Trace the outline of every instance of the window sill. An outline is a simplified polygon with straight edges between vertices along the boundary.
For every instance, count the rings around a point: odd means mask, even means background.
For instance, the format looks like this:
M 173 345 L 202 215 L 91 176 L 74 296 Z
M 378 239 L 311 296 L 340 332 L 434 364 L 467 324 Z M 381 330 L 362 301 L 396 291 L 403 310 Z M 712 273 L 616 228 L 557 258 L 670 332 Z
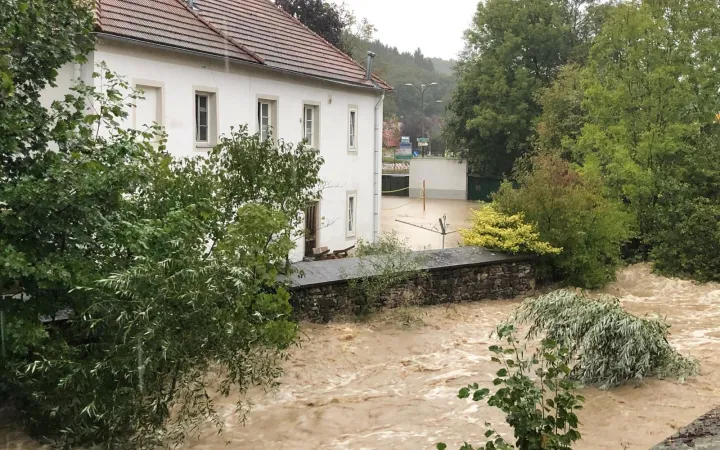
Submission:
M 195 146 L 195 148 L 198 149 L 210 149 L 215 147 L 215 145 L 210 143 L 197 143 L 196 141 Z
M 355 149 L 348 149 L 348 154 L 356 154 L 358 153 L 357 148 L 353 148 Z

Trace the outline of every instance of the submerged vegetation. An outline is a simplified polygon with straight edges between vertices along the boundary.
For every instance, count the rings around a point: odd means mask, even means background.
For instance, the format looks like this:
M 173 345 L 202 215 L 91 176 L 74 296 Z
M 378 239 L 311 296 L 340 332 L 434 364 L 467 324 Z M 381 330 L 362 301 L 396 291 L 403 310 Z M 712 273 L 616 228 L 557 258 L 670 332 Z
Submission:
M 527 335 L 528 340 L 539 337 L 553 340 L 568 348 L 573 362 L 572 378 L 585 385 L 594 385 L 603 388 L 615 387 L 631 380 L 653 377 L 674 377 L 681 380 L 698 372 L 698 365 L 696 361 L 681 355 L 667 341 L 669 326 L 660 316 L 637 317 L 624 310 L 617 298 L 606 296 L 594 299 L 570 290 L 558 290 L 548 294 L 526 300 L 515 312 L 512 320 L 519 325 L 526 324 L 530 326 Z

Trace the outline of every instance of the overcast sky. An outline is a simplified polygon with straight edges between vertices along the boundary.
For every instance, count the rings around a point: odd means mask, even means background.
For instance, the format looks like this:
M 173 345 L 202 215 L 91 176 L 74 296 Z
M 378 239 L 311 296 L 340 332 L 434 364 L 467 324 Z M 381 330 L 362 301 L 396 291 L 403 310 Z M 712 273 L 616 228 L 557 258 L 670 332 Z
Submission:
M 463 47 L 463 33 L 469 26 L 479 0 L 345 0 L 346 4 L 352 9 L 359 18 L 366 17 L 377 29 L 375 37 L 387 45 L 394 46 L 401 51 L 413 51 L 420 46 L 425 56 L 438 57 L 447 59 L 456 57 Z M 339 4 L 344 0 L 331 0 Z

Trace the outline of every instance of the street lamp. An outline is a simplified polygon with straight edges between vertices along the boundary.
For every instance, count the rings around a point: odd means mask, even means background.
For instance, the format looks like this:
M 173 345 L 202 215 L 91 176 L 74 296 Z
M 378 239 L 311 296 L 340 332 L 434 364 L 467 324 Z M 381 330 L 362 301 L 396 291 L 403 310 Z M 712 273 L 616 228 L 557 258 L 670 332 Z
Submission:
M 422 133 L 425 138 L 425 124 L 424 101 L 424 94 L 427 88 L 438 85 L 438 82 L 433 82 L 428 85 L 422 84 L 419 87 L 411 83 L 405 83 L 405 86 L 413 87 L 419 90 L 421 94 L 421 99 L 422 121 Z M 424 147 L 422 151 L 422 155 L 424 158 Z

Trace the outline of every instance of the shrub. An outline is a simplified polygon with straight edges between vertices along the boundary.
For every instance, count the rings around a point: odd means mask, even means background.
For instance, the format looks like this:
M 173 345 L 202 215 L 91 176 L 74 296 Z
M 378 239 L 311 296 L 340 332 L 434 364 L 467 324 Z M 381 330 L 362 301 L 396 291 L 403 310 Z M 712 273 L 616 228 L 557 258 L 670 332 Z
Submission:
M 621 203 L 603 197 L 603 185 L 592 176 L 580 174 L 559 157 L 548 155 L 538 155 L 519 165 L 515 172 L 517 187 L 506 181 L 494 196 L 494 205 L 498 211 L 507 214 L 524 214 L 525 220 L 537 227 L 541 239 L 554 247 L 563 249 L 561 253 L 544 257 L 540 260 L 538 270 L 541 277 L 562 281 L 569 284 L 587 288 L 599 287 L 614 279 L 616 270 L 621 263 L 620 248 L 633 234 L 634 222 L 631 215 L 624 210 Z
M 542 334 L 569 349 L 575 363 L 572 373 L 573 378 L 586 385 L 597 385 L 603 388 L 614 387 L 633 379 L 640 379 L 653 376 L 683 378 L 697 373 L 698 367 L 697 362 L 680 355 L 667 341 L 669 325 L 660 317 L 639 318 L 625 311 L 616 297 L 604 296 L 596 300 L 569 290 L 559 290 L 540 297 L 526 300 L 514 314 L 513 322 L 517 324 L 530 324 L 527 337 L 532 338 Z
M 507 215 L 499 212 L 491 205 L 483 205 L 471 212 L 472 224 L 470 229 L 459 230 L 463 240 L 463 245 L 480 246 L 490 250 L 511 253 L 532 253 L 540 255 L 549 254 L 559 254 L 562 249 L 556 248 L 541 240 L 533 225 L 525 223 L 522 213 Z
M 458 398 L 471 398 L 476 402 L 486 399 L 488 405 L 499 409 L 505 413 L 507 422 L 514 430 L 515 446 L 508 443 L 500 434 L 490 428 L 483 434 L 490 440 L 478 447 L 465 443 L 460 450 L 507 450 L 516 448 L 520 450 L 570 450 L 573 443 L 582 437 L 577 430 L 579 423 L 576 412 L 582 409 L 583 397 L 574 393 L 578 387 L 569 377 L 570 350 L 551 339 L 544 339 L 529 359 L 523 359 L 528 350 L 515 338 L 515 328 L 511 325 L 501 325 L 497 331 L 498 337 L 507 343 L 507 347 L 494 345 L 489 348 L 493 354 L 492 360 L 502 367 L 496 374 L 493 385 L 501 387 L 492 395 L 488 397 L 490 390 L 475 383 L 460 390 Z M 439 443 L 436 449 L 445 450 L 447 444 Z
M 64 0 L 10 1 L 0 6 L 3 54 L 0 58 L 0 316 L 2 339 L 0 381 L 32 434 L 62 447 L 155 448 L 175 445 L 209 421 L 222 428 L 223 423 L 213 404 L 213 394 L 237 394 L 239 414 L 247 405 L 244 394 L 251 385 L 271 385 L 280 372 L 279 362 L 295 339 L 297 326 L 290 318 L 289 292 L 276 275 L 286 270 L 286 260 L 303 206 L 319 197 L 318 172 L 323 159 L 315 151 L 250 135 L 245 127 L 233 131 L 208 154 L 178 160 L 165 152 L 164 131 L 157 125 L 134 131 L 121 126 L 138 94 L 122 79 L 102 65 L 95 75 L 103 80 L 90 86 L 81 83 L 47 109 L 40 100 L 41 91 L 54 83 L 59 68 L 91 49 L 92 13 L 86 1 Z
M 393 292 L 393 288 L 413 278 L 422 277 L 426 274 L 422 269 L 423 259 L 409 248 L 407 241 L 400 238 L 396 233 L 392 233 L 380 235 L 376 243 L 370 243 L 359 240 L 355 256 L 359 259 L 355 274 L 346 273 L 346 277 L 351 277 L 348 283 L 349 292 L 357 315 L 363 317 L 374 311 L 384 299 L 389 305 L 399 307 L 401 321 L 407 326 L 417 319 L 410 313 L 409 308 L 417 302 L 406 293 Z

